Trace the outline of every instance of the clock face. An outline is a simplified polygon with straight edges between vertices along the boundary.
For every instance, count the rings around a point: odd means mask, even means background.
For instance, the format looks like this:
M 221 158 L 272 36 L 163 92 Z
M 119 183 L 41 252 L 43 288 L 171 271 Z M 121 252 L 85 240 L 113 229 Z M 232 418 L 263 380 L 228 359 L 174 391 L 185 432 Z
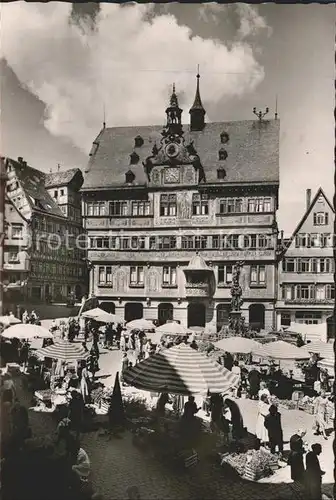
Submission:
M 179 153 L 179 148 L 177 144 L 173 143 L 166 145 L 165 151 L 166 155 L 170 158 L 172 158 L 176 157 Z
M 180 172 L 178 168 L 168 168 L 164 170 L 165 178 L 165 182 L 168 183 L 179 183 L 180 176 Z

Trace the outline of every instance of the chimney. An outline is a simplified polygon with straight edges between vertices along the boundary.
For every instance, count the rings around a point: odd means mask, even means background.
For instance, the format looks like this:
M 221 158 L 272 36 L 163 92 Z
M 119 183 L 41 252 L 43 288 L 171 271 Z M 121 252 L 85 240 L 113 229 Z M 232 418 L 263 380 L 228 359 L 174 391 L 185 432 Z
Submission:
M 311 203 L 311 189 L 306 189 L 306 209 L 307 211 L 310 207 Z
M 21 163 L 23 162 L 23 157 L 18 157 L 17 160 L 20 164 Z

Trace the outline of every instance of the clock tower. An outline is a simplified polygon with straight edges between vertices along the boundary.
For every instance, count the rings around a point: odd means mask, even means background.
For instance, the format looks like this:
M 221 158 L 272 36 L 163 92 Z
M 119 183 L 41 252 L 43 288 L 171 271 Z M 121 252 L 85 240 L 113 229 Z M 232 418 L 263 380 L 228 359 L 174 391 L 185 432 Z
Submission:
M 147 158 L 144 163 L 144 167 L 149 181 L 154 185 L 177 184 L 185 183 L 188 178 L 188 184 L 193 183 L 197 184 L 202 177 L 203 168 L 200 162 L 200 159 L 192 143 L 186 145 L 182 123 L 182 110 L 179 106 L 174 83 L 169 105 L 166 110 L 167 122 L 161 133 L 160 147 L 154 146 L 152 151 L 152 155 Z

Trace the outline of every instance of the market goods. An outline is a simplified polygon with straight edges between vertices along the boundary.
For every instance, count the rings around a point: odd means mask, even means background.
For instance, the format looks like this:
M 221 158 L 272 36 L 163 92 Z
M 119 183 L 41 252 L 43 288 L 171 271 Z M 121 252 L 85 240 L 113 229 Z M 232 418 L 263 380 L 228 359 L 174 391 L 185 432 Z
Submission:
M 221 456 L 221 465 L 226 464 L 230 465 L 239 475 L 251 480 L 258 480 L 264 477 L 270 476 L 277 467 L 277 457 L 266 451 L 261 449 L 259 450 L 250 450 L 245 453 L 235 454 L 226 454 Z

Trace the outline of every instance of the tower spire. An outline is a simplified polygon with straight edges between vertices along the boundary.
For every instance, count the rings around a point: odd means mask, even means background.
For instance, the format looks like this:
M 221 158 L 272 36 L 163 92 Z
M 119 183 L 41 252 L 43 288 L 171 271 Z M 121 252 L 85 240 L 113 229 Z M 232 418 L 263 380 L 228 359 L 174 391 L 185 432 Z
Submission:
M 173 83 L 172 92 L 170 99 L 168 108 L 166 109 L 167 121 L 167 128 L 171 130 L 181 131 L 182 129 L 182 121 L 181 123 L 182 110 L 179 106 L 178 99 L 176 94 L 176 90 L 175 83 Z
M 200 77 L 199 70 L 199 64 L 197 67 L 197 76 L 196 74 L 197 81 L 195 97 L 194 102 L 189 112 L 191 118 L 190 123 L 190 127 L 192 131 L 199 131 L 204 129 L 205 123 L 204 117 L 206 112 L 204 108 L 201 100 L 199 84 Z
M 106 117 L 105 102 L 103 105 L 103 129 L 107 128 L 106 127 Z

